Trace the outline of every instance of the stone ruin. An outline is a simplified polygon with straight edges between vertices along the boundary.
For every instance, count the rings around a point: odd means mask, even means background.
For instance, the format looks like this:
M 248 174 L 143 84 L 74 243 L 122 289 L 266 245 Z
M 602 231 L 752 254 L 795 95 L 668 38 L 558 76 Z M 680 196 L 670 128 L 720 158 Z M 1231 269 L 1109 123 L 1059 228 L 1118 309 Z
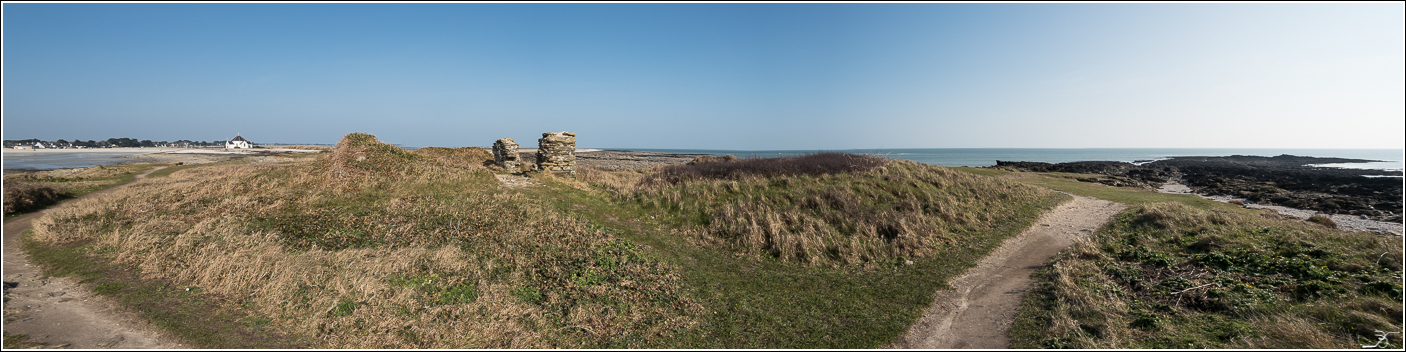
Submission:
M 510 138 L 503 138 L 494 142 L 492 149 L 495 161 L 495 164 L 510 171 L 516 171 L 521 163 L 519 152 L 519 144 Z
M 559 174 L 567 174 L 574 178 L 576 133 L 568 132 L 546 132 L 539 141 L 536 163 L 537 170 L 549 171 Z

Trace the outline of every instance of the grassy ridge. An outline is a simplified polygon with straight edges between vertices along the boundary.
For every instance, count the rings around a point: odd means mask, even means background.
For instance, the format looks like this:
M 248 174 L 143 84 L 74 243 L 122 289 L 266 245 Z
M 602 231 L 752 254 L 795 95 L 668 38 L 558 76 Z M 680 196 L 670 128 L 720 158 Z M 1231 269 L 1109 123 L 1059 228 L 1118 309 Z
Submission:
M 33 242 L 43 248 L 63 248 L 80 257 L 137 273 L 146 280 L 122 289 L 153 290 L 159 285 L 199 288 L 199 296 L 234 310 L 274 333 L 305 338 L 311 348 L 614 348 L 679 347 L 684 348 L 875 347 L 891 341 L 919 316 L 943 284 L 1066 197 L 1015 183 L 902 161 L 883 161 L 879 166 L 811 174 L 748 174 L 643 184 L 654 172 L 579 170 L 584 182 L 539 175 L 537 188 L 509 189 L 498 184 L 487 152 L 476 148 L 426 148 L 409 153 L 364 134 L 350 134 L 329 153 L 282 163 L 235 163 L 188 168 L 136 183 L 105 197 L 74 202 L 36 221 Z M 719 225 L 737 217 L 765 225 L 767 231 Z M 753 235 L 771 236 L 763 241 L 741 240 Z M 822 227 L 814 239 L 806 226 Z M 710 213 L 715 208 L 732 209 L 737 213 Z
M 678 292 L 676 269 L 651 259 L 648 253 L 587 223 L 545 209 L 540 201 L 501 191 L 488 169 L 454 167 L 437 156 L 406 152 L 377 142 L 370 136 L 350 136 L 329 155 L 294 164 L 244 164 L 193 168 L 137 183 L 99 199 L 87 199 L 57 210 L 36 222 L 34 241 L 53 248 L 91 242 L 90 254 L 173 285 L 201 287 L 204 295 L 226 301 L 280 333 L 307 336 L 316 347 L 424 348 L 637 347 L 652 344 L 690 326 L 698 306 Z M 462 164 L 483 163 L 467 155 Z
M 1399 239 L 1361 232 L 1348 233 L 1309 222 L 1198 199 L 1082 183 L 1056 175 L 1026 177 L 1027 182 L 1136 205 L 1090 238 L 1065 251 L 1037 275 L 1037 286 L 1024 300 L 1011 333 L 1014 348 L 1352 348 L 1377 343 L 1376 331 L 1400 331 L 1402 326 L 1402 247 Z
M 813 266 L 867 265 L 881 263 L 898 263 L 956 251 L 965 243 L 990 237 L 992 228 L 1007 221 L 1007 216 L 1042 200 L 1061 197 L 1052 192 L 1007 181 L 952 171 L 943 167 L 907 161 L 838 154 L 820 154 L 802 157 L 716 162 L 666 167 L 649 175 L 630 172 L 612 172 L 583 168 L 582 179 L 613 190 L 619 199 L 681 219 L 674 224 L 690 230 L 702 244 Z

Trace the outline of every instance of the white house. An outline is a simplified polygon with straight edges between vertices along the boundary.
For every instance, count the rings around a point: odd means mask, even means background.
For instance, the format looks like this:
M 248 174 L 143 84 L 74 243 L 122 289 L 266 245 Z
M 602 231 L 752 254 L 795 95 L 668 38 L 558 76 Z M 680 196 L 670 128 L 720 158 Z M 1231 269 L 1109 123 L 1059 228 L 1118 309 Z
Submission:
M 239 135 L 230 140 L 227 140 L 225 148 L 227 149 L 244 148 L 252 148 L 252 143 L 241 136 Z

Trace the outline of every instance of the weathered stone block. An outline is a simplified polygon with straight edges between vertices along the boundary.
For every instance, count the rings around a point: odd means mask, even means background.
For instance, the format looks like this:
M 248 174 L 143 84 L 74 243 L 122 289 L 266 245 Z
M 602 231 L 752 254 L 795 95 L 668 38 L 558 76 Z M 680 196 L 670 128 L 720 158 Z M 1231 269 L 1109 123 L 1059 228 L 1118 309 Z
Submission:
M 520 145 L 510 138 L 504 138 L 496 141 L 493 145 L 493 153 L 496 164 L 510 171 L 515 171 L 521 163 L 518 150 Z
M 539 141 L 536 164 L 540 170 L 549 171 L 559 174 L 567 174 L 574 178 L 575 152 L 576 137 L 575 133 L 567 132 L 546 132 Z

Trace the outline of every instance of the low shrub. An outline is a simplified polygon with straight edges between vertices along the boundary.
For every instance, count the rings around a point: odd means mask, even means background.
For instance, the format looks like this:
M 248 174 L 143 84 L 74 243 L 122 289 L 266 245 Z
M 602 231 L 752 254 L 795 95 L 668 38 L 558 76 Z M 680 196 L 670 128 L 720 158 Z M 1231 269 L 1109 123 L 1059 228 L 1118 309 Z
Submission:
M 672 185 L 691 180 L 707 180 L 739 179 L 747 177 L 769 177 L 806 175 L 813 176 L 846 172 L 857 172 L 866 171 L 886 164 L 886 158 L 839 153 L 820 153 L 805 156 L 778 158 L 757 158 L 736 160 L 725 157 L 717 158 L 706 158 L 700 157 L 685 165 L 667 166 L 646 178 L 645 184 L 668 184 Z
M 4 214 L 7 215 L 39 209 L 52 204 L 64 197 L 64 194 L 52 187 L 30 183 L 12 182 L 6 182 L 4 189 L 4 197 L 3 204 Z
M 721 157 L 717 157 L 710 155 L 702 155 L 694 158 L 694 159 L 687 163 L 687 165 L 695 165 L 716 162 L 730 162 L 735 161 L 740 159 L 735 156 L 731 155 L 726 155 Z
M 1330 228 L 1336 229 L 1337 225 L 1332 219 L 1326 216 L 1320 215 L 1313 215 L 1306 220 L 1309 222 L 1316 223 L 1324 226 Z

